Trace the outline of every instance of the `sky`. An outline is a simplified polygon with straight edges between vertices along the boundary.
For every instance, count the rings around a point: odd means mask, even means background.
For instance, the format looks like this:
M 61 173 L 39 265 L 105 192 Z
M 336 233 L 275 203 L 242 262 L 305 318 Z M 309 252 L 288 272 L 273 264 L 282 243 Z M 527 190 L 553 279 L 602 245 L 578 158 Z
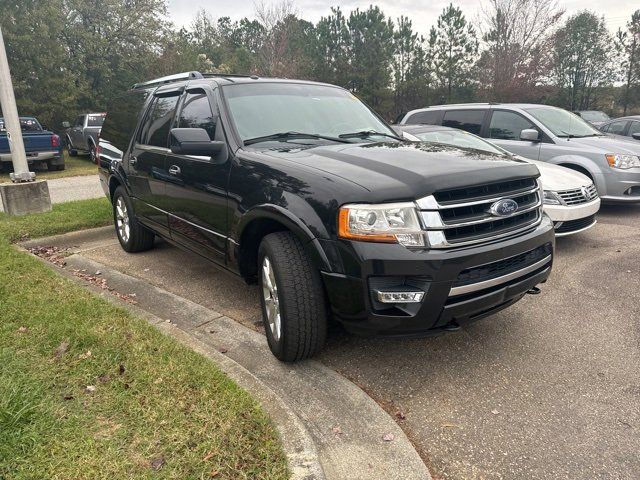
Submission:
M 386 15 L 394 19 L 402 15 L 408 16 L 412 21 L 415 30 L 423 34 L 427 33 L 443 9 L 449 4 L 451 0 L 341 0 L 292 0 L 299 17 L 314 22 L 329 14 L 331 6 L 340 5 L 343 11 L 347 13 L 357 8 L 365 9 L 371 4 L 379 6 Z M 170 18 L 176 25 L 188 27 L 196 12 L 201 8 L 206 10 L 215 18 L 229 16 L 234 20 L 246 17 L 253 18 L 255 1 L 251 0 L 168 0 Z M 640 7 L 636 0 L 559 0 L 559 5 L 565 8 L 568 16 L 586 8 L 604 16 L 610 30 L 615 31 L 620 27 L 624 27 L 634 10 Z M 487 0 L 459 0 L 452 3 L 461 8 L 469 20 L 473 22 L 480 17 L 482 6 Z M 279 2 L 266 0 L 266 4 Z

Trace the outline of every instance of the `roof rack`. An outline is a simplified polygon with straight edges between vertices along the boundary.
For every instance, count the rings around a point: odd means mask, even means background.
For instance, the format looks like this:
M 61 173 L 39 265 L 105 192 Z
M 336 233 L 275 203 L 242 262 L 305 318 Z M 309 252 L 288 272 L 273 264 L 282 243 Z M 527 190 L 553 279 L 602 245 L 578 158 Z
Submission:
M 197 79 L 201 79 L 205 77 L 198 71 L 190 71 L 158 78 L 150 81 L 137 83 L 132 86 L 132 89 L 143 88 L 147 88 L 151 86 L 160 85 L 180 80 Z
M 498 102 L 470 102 L 466 103 L 450 103 L 431 105 L 427 108 L 443 106 L 471 106 L 488 105 L 490 106 L 495 105 L 499 105 L 502 103 Z

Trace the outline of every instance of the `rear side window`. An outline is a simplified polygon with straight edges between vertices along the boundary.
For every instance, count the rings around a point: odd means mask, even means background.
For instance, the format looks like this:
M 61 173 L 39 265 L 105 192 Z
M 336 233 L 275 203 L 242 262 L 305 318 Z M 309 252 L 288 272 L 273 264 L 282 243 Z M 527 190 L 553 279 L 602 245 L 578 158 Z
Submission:
M 434 110 L 431 110 L 414 113 L 403 123 L 408 124 L 429 124 L 434 125 L 438 124 L 439 114 L 441 112 Z
M 609 126 L 607 132 L 613 134 L 620 135 L 624 135 L 624 133 L 627 123 L 627 121 L 620 121 L 616 122 L 612 122 Z
M 632 136 L 634 134 L 640 133 L 640 122 L 638 121 L 633 121 L 631 124 L 628 134 L 630 136 Z
M 490 124 L 489 133 L 489 138 L 495 139 L 514 140 L 520 140 L 521 131 L 525 129 L 535 129 L 535 126 L 528 120 L 524 117 L 514 112 L 502 111 L 493 111 Z
M 109 142 L 115 147 L 123 152 L 127 149 L 130 141 L 133 136 L 146 100 L 149 95 L 149 90 L 134 90 L 127 93 L 114 99 L 109 106 L 107 111 L 107 115 L 100 134 L 101 138 Z
M 168 144 L 168 135 L 174 119 L 176 106 L 179 98 L 178 95 L 163 97 L 155 97 L 151 106 L 141 133 L 140 140 L 142 144 L 166 148 Z
M 88 115 L 87 120 L 87 126 L 90 127 L 101 127 L 103 124 L 105 120 L 105 115 L 101 114 L 99 115 Z
M 214 140 L 215 134 L 216 120 L 207 97 L 205 93 L 188 93 L 186 97 L 181 111 L 179 116 L 178 127 L 183 128 L 201 128 L 206 130 L 211 140 Z
M 461 129 L 467 131 L 476 135 L 480 135 L 482 124 L 485 114 L 484 110 L 450 110 L 445 112 L 442 124 L 444 126 Z

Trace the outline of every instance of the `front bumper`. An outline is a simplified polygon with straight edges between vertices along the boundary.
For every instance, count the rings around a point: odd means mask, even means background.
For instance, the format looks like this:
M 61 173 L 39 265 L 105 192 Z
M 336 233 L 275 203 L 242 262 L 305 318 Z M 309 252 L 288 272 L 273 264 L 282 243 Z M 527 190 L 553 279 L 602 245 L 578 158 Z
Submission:
M 426 335 L 460 324 L 479 319 L 496 312 L 516 302 L 531 288 L 547 279 L 551 271 L 554 240 L 553 225 L 546 215 L 539 226 L 524 235 L 486 245 L 450 250 L 410 250 L 400 245 L 342 241 L 334 242 L 344 273 L 323 272 L 322 276 L 333 313 L 349 331 L 362 335 L 413 336 Z M 477 284 L 478 289 L 470 288 L 468 284 L 460 290 L 460 275 L 480 266 L 493 265 L 509 265 L 511 259 L 521 258 L 544 247 L 549 249 L 543 258 L 535 259 L 536 266 L 520 274 L 494 277 L 490 283 Z M 409 284 L 420 287 L 426 293 L 420 303 L 396 306 L 382 305 L 375 300 L 375 286 L 384 285 L 387 279 L 392 282 L 403 277 Z
M 595 215 L 600 210 L 601 200 L 598 198 L 590 202 L 578 205 L 571 206 L 561 205 L 544 205 L 544 211 L 554 223 L 554 227 L 556 230 L 556 237 L 566 236 L 581 232 L 594 226 L 596 222 Z
M 616 169 L 611 168 L 604 173 L 600 173 L 595 176 L 595 181 L 602 201 L 608 203 L 640 203 L 640 168 L 634 168 L 626 170 Z

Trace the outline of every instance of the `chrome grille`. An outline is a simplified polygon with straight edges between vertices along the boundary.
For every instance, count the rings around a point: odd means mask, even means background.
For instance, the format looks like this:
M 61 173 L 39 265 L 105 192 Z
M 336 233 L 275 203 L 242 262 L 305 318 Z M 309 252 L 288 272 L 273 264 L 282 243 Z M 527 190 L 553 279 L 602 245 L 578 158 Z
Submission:
M 489 242 L 499 238 L 517 235 L 538 225 L 542 218 L 542 198 L 539 185 L 535 178 L 526 178 L 517 180 L 443 191 L 417 201 L 424 227 L 426 231 L 429 247 L 434 248 L 451 248 Z M 490 211 L 491 205 L 503 199 L 513 199 L 518 205 L 517 211 L 507 216 L 495 216 Z
M 597 189 L 593 183 L 588 186 L 576 189 L 566 190 L 562 191 L 558 191 L 557 193 L 566 205 L 576 205 L 589 202 L 595 200 L 598 196 Z

